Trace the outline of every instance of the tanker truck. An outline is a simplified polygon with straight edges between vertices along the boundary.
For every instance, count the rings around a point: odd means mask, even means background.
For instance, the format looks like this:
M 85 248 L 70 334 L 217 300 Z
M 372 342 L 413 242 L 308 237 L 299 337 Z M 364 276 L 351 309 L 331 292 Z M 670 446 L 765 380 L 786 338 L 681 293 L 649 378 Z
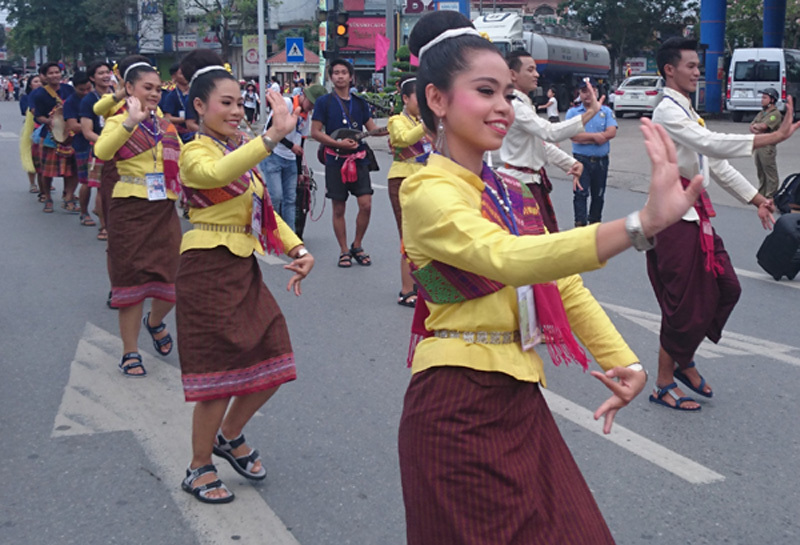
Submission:
M 578 83 L 582 77 L 593 77 L 601 82 L 601 89 L 607 86 L 610 69 L 610 56 L 607 48 L 600 44 L 569 37 L 545 34 L 525 29 L 521 14 L 510 12 L 485 14 L 477 17 L 473 22 L 477 31 L 485 33 L 504 55 L 513 50 L 523 49 L 531 53 L 537 64 L 537 70 L 540 74 L 538 88 L 534 93 L 533 100 L 537 105 L 546 102 L 546 92 L 549 87 L 555 87 L 559 108 L 565 112 L 577 94 Z

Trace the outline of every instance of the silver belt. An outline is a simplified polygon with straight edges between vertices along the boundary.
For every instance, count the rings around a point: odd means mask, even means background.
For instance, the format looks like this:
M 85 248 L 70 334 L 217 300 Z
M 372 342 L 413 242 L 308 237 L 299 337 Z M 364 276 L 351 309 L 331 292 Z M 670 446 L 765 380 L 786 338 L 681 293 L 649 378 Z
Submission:
M 127 175 L 121 175 L 119 181 L 124 183 L 128 183 L 138 185 L 147 186 L 146 178 L 142 177 L 139 177 Z
M 521 337 L 519 331 L 508 332 L 486 331 L 466 331 L 444 330 L 434 330 L 432 335 L 438 338 L 453 339 L 461 339 L 468 343 L 491 344 L 509 344 L 519 342 Z
M 192 225 L 193 229 L 216 232 L 240 234 L 252 234 L 252 229 L 250 225 L 245 226 L 239 225 L 211 224 L 203 223 L 196 223 Z

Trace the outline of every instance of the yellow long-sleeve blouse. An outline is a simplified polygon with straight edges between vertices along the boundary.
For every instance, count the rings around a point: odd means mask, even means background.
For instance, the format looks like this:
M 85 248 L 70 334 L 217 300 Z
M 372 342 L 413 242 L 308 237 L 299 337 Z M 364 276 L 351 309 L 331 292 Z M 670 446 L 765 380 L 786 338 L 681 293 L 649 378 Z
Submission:
M 490 295 L 454 304 L 428 304 L 430 313 L 425 326 L 430 330 L 450 330 L 466 332 L 513 332 L 519 330 L 519 313 L 515 287 L 558 280 L 558 286 L 572 330 L 605 370 L 639 361 L 576 273 L 602 268 L 597 256 L 596 245 L 597 225 L 541 236 L 514 236 L 481 215 L 481 199 L 484 183 L 476 174 L 439 155 L 431 155 L 425 168 L 405 180 L 400 189 L 400 201 L 403 208 L 403 227 L 405 250 L 414 264 L 421 268 L 434 260 L 504 283 L 506 287 Z M 542 358 L 534 351 L 523 351 L 520 343 L 498 344 L 469 343 L 459 338 L 430 337 L 422 341 L 417 347 L 412 366 L 413 373 L 437 366 L 461 366 L 483 371 L 503 372 L 522 381 L 545 383 Z
M 200 135 L 182 149 L 179 162 L 182 182 L 186 186 L 196 189 L 210 189 L 224 187 L 247 172 L 270 154 L 261 138 L 257 138 L 226 155 L 220 145 L 207 136 Z M 190 221 L 194 224 L 249 226 L 252 218 L 252 194 L 264 197 L 265 185 L 251 176 L 250 188 L 244 194 L 206 208 L 190 208 Z M 255 251 L 264 255 L 264 249 L 256 237 L 250 234 L 192 229 L 184 234 L 181 246 L 181 253 L 191 249 L 208 249 L 224 245 L 234 254 L 241 257 L 249 257 Z M 280 238 L 287 253 L 303 242 L 279 216 L 275 214 Z
M 391 146 L 395 148 L 406 148 L 418 142 L 425 134 L 425 127 L 423 123 L 415 121 L 402 113 L 389 118 L 387 125 Z M 405 178 L 419 171 L 425 164 L 408 161 L 398 161 L 394 160 L 387 175 L 388 178 Z
M 163 144 L 159 141 L 154 155 L 153 150 L 148 150 L 130 159 L 117 161 L 117 169 L 121 179 L 114 186 L 112 198 L 127 198 L 131 197 L 148 199 L 147 187 L 141 183 L 134 183 L 126 182 L 124 177 L 128 176 L 134 178 L 143 179 L 146 174 L 164 172 L 163 163 Z M 111 160 L 117 152 L 127 141 L 134 132 L 142 129 L 137 126 L 132 132 L 128 132 L 122 125 L 128 116 L 127 112 L 106 119 L 106 123 L 94 147 L 94 152 L 97 158 L 106 161 Z M 167 190 L 167 198 L 176 201 L 178 197 L 174 192 Z

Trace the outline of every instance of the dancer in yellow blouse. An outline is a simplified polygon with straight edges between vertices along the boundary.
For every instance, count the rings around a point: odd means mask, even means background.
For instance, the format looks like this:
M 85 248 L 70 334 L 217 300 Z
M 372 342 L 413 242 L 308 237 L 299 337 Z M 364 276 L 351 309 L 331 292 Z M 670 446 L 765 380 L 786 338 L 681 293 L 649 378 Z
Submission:
M 262 137 L 250 141 L 237 129 L 245 114 L 237 80 L 224 68 L 218 56 L 207 50 L 198 50 L 185 58 L 180 68 L 191 80 L 189 99 L 198 115 L 200 130 L 195 140 L 186 145 L 179 160 L 192 229 L 183 236 L 177 287 L 177 332 L 185 400 L 195 403 L 192 433 L 192 458 L 181 487 L 205 503 L 227 503 L 235 497 L 218 478 L 211 454 L 225 458 L 239 474 L 254 481 L 267 477 L 260 455 L 246 443 L 242 429 L 283 383 L 296 379 L 294 360 L 286 323 L 278 305 L 264 283 L 254 252 L 286 253 L 293 261 L 284 267 L 294 273 L 287 287 L 299 296 L 301 283 L 315 262 L 293 231 L 274 211 L 256 166 L 271 153 L 275 145 L 296 127 L 297 113 L 290 113 L 281 95 L 270 90 L 266 96 L 273 111 L 272 124 Z
M 432 149 L 432 144 L 427 135 L 425 127 L 419 118 L 419 110 L 416 97 L 416 77 L 410 76 L 401 81 L 400 90 L 404 106 L 403 113 L 390 117 L 387 127 L 394 159 L 388 174 L 388 193 L 396 221 L 399 234 L 402 242 L 402 214 L 398 195 L 401 184 L 405 178 L 415 173 L 424 166 Z M 398 304 L 414 308 L 417 298 L 417 291 L 410 273 L 410 269 L 407 259 L 401 255 L 401 289 L 398 296 Z
M 119 178 L 114 187 L 108 207 L 108 261 L 112 290 L 111 304 L 120 308 L 119 320 L 124 352 L 119 368 L 128 377 L 142 377 L 146 375 L 138 349 L 138 336 L 142 322 L 150 334 L 157 352 L 166 357 L 171 351 L 174 343 L 162 320 L 174 305 L 181 230 L 174 202 L 179 197 L 178 160 L 181 144 L 174 125 L 155 115 L 161 92 L 161 81 L 159 75 L 146 59 L 137 56 L 124 59 L 120 64 L 127 95 L 127 111 L 109 118 L 94 148 L 97 158 L 106 161 L 115 160 Z M 153 299 L 150 312 L 142 319 L 145 298 Z
M 547 235 L 533 195 L 517 179 L 491 171 L 482 161 L 485 151 L 498 149 L 514 120 L 513 86 L 507 66 L 496 47 L 481 36 L 461 13 L 442 11 L 422 16 L 410 36 L 409 47 L 419 59 L 417 94 L 422 120 L 435 137 L 436 153 L 420 171 L 405 180 L 400 190 L 404 243 L 419 291 L 414 324 L 416 350 L 411 356 L 412 376 L 405 398 L 399 433 L 399 454 L 409 545 L 569 543 L 612 544 L 613 538 L 543 399 L 538 383 L 544 384 L 543 360 L 533 348 L 542 336 L 553 363 L 576 361 L 587 369 L 587 357 L 573 337 L 573 330 L 605 371 L 591 373 L 613 393 L 596 411 L 595 418 L 605 417 L 604 432 L 610 432 L 615 414 L 643 389 L 647 375 L 576 273 L 600 268 L 608 259 L 632 246 L 645 251 L 657 233 L 680 218 L 699 195 L 700 176 L 684 191 L 678 176 L 675 148 L 662 129 L 643 120 L 644 142 L 653 161 L 652 191 L 643 209 L 622 220 Z

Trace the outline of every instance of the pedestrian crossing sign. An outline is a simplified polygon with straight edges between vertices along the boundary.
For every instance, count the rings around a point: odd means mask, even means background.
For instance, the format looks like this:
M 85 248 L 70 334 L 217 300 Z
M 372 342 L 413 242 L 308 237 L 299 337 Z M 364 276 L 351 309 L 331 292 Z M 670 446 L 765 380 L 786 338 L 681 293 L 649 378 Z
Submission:
M 286 42 L 285 46 L 286 52 L 286 63 L 304 63 L 304 39 L 301 37 L 293 37 L 291 38 L 286 38 Z

